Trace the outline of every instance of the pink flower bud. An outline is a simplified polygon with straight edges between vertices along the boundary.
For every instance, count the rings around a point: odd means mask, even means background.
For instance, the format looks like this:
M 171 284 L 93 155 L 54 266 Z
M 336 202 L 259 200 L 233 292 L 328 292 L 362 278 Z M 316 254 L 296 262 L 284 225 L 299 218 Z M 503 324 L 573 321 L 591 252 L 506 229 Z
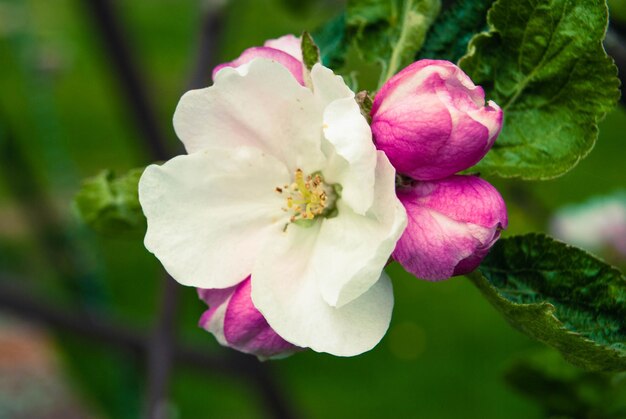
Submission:
M 474 165 L 488 152 L 500 131 L 502 124 L 503 112 L 492 100 L 485 107 L 484 90 L 479 86 L 475 86 L 469 77 L 457 66 L 447 61 L 433 60 L 420 60 L 409 66 L 387 81 L 376 95 L 371 113 L 372 119 L 371 127 L 377 147 L 386 153 L 389 159 L 398 172 L 420 180 L 442 179 Z
M 236 349 L 242 352 L 255 355 L 261 359 L 278 358 L 287 356 L 303 349 L 289 343 L 280 337 L 269 325 L 263 316 L 254 306 L 251 299 L 251 282 L 249 277 L 236 286 L 224 289 L 198 289 L 199 297 L 209 305 L 209 309 L 205 311 L 200 320 L 199 325 L 214 335 L 220 344 Z
M 393 256 L 407 271 L 422 279 L 431 280 L 440 280 L 470 272 L 478 266 L 500 235 L 500 230 L 506 227 L 508 223 L 505 203 L 495 188 L 483 179 L 475 176 L 453 176 L 442 180 L 417 182 L 409 187 L 398 188 L 397 193 L 407 212 L 408 225 L 396 246 Z
M 246 49 L 239 57 L 232 61 L 218 65 L 213 69 L 212 76 L 214 80 L 219 71 L 226 67 L 239 67 L 251 61 L 256 58 L 263 58 L 270 59 L 279 63 L 288 69 L 300 84 L 304 85 L 303 61 L 301 49 L 301 39 L 291 35 L 286 35 L 276 39 L 271 39 L 265 42 L 263 47 L 254 47 Z

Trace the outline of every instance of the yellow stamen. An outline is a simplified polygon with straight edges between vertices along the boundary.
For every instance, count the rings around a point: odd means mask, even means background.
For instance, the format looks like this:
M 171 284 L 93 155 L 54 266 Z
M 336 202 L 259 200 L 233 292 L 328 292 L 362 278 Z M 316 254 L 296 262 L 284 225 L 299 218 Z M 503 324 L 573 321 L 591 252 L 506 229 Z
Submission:
M 286 208 L 282 209 L 291 213 L 290 222 L 293 223 L 302 220 L 313 220 L 317 217 L 321 216 L 325 216 L 333 209 L 336 198 L 333 187 L 324 183 L 323 177 L 319 174 L 309 175 L 305 176 L 301 169 L 297 169 L 294 174 L 294 179 L 293 184 L 275 188 L 277 192 L 286 194 Z

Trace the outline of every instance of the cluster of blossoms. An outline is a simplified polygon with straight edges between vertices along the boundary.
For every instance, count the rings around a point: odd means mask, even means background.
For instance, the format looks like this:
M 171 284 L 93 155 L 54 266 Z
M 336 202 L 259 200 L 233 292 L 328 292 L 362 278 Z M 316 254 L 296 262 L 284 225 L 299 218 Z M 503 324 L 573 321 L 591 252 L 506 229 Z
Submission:
M 215 68 L 212 87 L 185 93 L 174 114 L 174 127 L 189 154 L 176 157 L 160 166 L 152 165 L 145 170 L 139 185 L 139 198 L 148 222 L 145 244 L 179 283 L 199 288 L 199 295 L 209 306 L 199 323 L 223 344 L 263 358 L 276 358 L 307 348 L 342 356 L 354 356 L 375 347 L 389 327 L 393 305 L 392 284 L 383 269 L 392 257 L 418 278 L 437 281 L 474 270 L 507 224 L 505 204 L 495 188 L 476 176 L 454 175 L 478 162 L 491 147 L 501 128 L 502 112 L 494 102 L 485 106 L 484 93 L 458 68 L 449 62 L 424 60 L 412 64 L 387 82 L 375 96 L 369 126 L 353 93 L 340 77 L 318 63 L 308 70 L 303 62 L 299 38 L 286 36 L 245 51 L 238 59 Z

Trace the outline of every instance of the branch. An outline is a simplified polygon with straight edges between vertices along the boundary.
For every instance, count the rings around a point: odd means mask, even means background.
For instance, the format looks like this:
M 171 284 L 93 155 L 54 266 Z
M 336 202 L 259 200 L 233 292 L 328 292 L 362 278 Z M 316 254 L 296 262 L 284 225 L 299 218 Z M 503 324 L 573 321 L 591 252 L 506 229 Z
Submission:
M 216 62 L 218 47 L 221 39 L 223 23 L 223 18 L 222 5 L 205 5 L 208 9 L 204 14 L 202 20 L 197 43 L 197 50 L 194 68 L 190 77 L 187 87 L 189 90 L 208 86 L 210 79 L 210 72 L 218 63 Z
M 74 310 L 64 310 L 37 298 L 32 297 L 32 292 L 14 284 L 28 282 L 17 278 L 9 278 L 3 273 L 0 277 L 0 310 L 4 310 L 30 321 L 40 324 L 56 331 L 69 332 L 98 343 L 141 356 L 145 356 L 152 345 L 152 341 L 147 334 L 119 323 L 115 323 L 95 313 L 83 310 L 78 313 Z M 249 376 L 240 359 L 220 357 L 209 355 L 207 351 L 187 346 L 175 345 L 172 352 L 174 359 L 184 365 L 195 368 L 209 369 L 214 372 L 231 373 L 241 376 Z
M 118 74 L 122 92 L 128 105 L 128 109 L 134 116 L 152 160 L 166 160 L 171 157 L 163 130 L 158 123 L 154 109 L 149 99 L 146 87 L 135 63 L 131 51 L 126 42 L 128 38 L 125 33 L 122 26 L 116 17 L 115 11 L 110 0 L 84 0 L 85 6 L 90 13 L 93 21 L 99 31 L 103 43 Z

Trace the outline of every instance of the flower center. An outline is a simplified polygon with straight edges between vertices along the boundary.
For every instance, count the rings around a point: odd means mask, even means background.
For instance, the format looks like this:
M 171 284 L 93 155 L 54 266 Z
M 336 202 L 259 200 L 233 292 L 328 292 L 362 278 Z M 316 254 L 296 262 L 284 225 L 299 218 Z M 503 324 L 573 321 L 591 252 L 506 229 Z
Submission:
M 293 184 L 275 188 L 278 193 L 286 195 L 286 206 L 281 209 L 291 214 L 289 222 L 304 226 L 309 226 L 316 217 L 332 217 L 336 215 L 336 208 L 335 203 L 339 193 L 338 185 L 330 185 L 324 182 L 322 174 L 318 172 L 305 176 L 301 169 L 296 169 Z

